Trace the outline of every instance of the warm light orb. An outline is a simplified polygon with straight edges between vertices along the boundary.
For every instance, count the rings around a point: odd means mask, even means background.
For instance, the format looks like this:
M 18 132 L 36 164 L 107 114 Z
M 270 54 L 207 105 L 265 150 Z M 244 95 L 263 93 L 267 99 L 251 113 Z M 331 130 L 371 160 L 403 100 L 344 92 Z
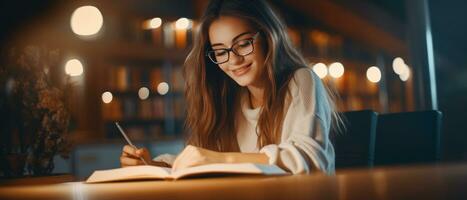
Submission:
M 411 75 L 410 69 L 406 64 L 405 69 L 399 76 L 401 80 L 405 82 L 406 81 L 410 78 L 410 73 Z
M 334 78 L 340 78 L 344 73 L 344 67 L 342 63 L 338 62 L 336 62 L 332 63 L 329 67 L 329 75 Z
M 181 18 L 177 20 L 175 24 L 176 29 L 188 29 L 190 25 L 190 23 L 191 23 L 189 19 L 185 18 Z
M 313 70 L 318 76 L 319 77 L 322 79 L 326 77 L 328 73 L 328 70 L 326 65 L 322 63 L 318 63 L 314 65 L 313 66 Z
M 71 23 L 70 21 L 72 31 L 76 34 L 79 35 L 84 36 L 88 36 L 93 35 L 99 32 L 102 27 L 103 23 L 103 17 L 100 11 L 96 7 L 92 6 L 83 6 L 78 8 L 73 12 L 73 13 L 71 17 Z
M 381 79 L 381 72 L 379 68 L 375 66 L 371 66 L 373 67 L 368 68 L 366 73 L 367 77 L 367 79 L 371 82 L 376 83 L 380 81 Z
M 168 83 L 164 82 L 162 82 L 158 84 L 157 89 L 157 90 L 160 95 L 164 95 L 168 93 L 169 89 L 169 87 Z
M 401 74 L 402 74 L 406 67 L 405 61 L 401 58 L 400 57 L 396 57 L 393 61 L 393 62 L 392 66 L 395 73 L 400 75 Z
M 113 96 L 111 92 L 106 91 L 106 93 L 105 91 L 102 95 L 102 101 L 107 104 L 111 102 L 113 100 Z
M 82 62 L 77 59 L 72 59 L 68 61 L 67 61 L 65 65 L 65 73 L 71 76 L 78 76 L 82 75 L 83 71 L 83 67 Z
M 149 24 L 151 28 L 155 29 L 156 28 L 160 27 L 162 25 L 162 21 L 161 18 L 155 18 L 151 19 Z
M 148 98 L 150 93 L 149 89 L 146 87 L 141 87 L 138 91 L 138 95 L 141 100 L 144 100 Z
M 145 21 L 143 24 L 143 28 L 146 29 L 155 29 L 159 28 L 162 24 L 162 19 L 158 17 L 157 18 L 153 18 Z

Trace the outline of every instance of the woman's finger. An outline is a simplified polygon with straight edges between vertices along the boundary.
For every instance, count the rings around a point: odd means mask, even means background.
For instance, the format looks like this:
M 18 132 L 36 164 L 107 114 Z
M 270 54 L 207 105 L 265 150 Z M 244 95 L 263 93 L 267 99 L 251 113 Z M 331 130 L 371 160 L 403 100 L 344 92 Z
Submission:
M 129 145 L 126 145 L 124 146 L 122 151 L 126 153 L 135 157 L 139 157 L 138 156 L 136 153 L 136 149 L 133 147 Z
M 132 166 L 141 165 L 143 164 L 141 160 L 128 157 L 122 157 L 120 158 L 121 166 L 123 167 Z
M 138 157 L 141 157 L 146 160 L 151 160 L 151 157 L 149 151 L 145 148 L 139 148 L 141 149 L 137 149 L 135 152 Z
M 139 159 L 139 157 L 134 156 L 125 152 L 122 152 L 121 157 L 127 157 L 135 159 Z

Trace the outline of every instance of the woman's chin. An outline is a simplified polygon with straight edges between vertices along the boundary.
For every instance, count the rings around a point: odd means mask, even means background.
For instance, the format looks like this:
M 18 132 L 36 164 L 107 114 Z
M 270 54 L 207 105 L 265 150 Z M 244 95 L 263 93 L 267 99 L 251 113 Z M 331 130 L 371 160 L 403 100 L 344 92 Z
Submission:
M 247 77 L 243 78 L 238 78 L 233 80 L 239 85 L 243 87 L 247 86 L 251 84 L 252 80 L 247 78 Z

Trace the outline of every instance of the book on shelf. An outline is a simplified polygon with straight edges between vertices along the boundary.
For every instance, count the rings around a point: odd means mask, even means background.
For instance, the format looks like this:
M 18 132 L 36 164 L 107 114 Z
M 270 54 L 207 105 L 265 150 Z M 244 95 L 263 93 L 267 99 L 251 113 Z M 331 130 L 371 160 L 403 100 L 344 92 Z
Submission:
M 182 49 L 186 48 L 187 44 L 187 40 L 188 36 L 187 31 L 186 29 L 175 29 L 175 44 L 176 48 L 181 49 Z
M 169 23 L 164 23 L 162 26 L 163 29 L 162 34 L 163 42 L 165 47 L 168 48 L 173 48 L 175 44 L 175 34 L 173 25 Z
M 103 103 L 102 108 L 102 116 L 104 120 L 109 121 L 128 119 L 153 120 L 158 119 L 164 119 L 165 109 L 164 103 L 164 99 L 159 97 L 142 100 L 135 98 L 127 97 L 123 97 L 119 99 L 115 98 L 109 103 Z M 182 105 L 182 103 L 178 103 L 178 105 Z M 181 101 L 177 99 L 176 101 Z
M 154 115 L 151 108 L 151 103 L 150 99 L 145 99 L 147 100 L 143 100 L 139 101 L 139 110 L 138 114 L 141 119 L 150 119 L 154 117 Z
M 131 127 L 127 127 L 126 130 L 128 137 L 132 138 L 133 141 L 143 141 L 147 138 L 146 137 L 145 131 L 143 127 L 139 127 L 129 126 Z
M 185 84 L 183 76 L 183 67 L 174 67 L 172 71 L 172 91 L 179 92 L 185 91 L 184 90 Z
M 145 85 L 149 85 L 150 83 L 150 74 L 151 70 L 146 68 L 144 68 L 139 72 L 141 73 L 140 76 L 140 84 Z M 149 89 L 151 89 L 150 86 Z
M 159 28 L 155 29 L 151 29 L 152 41 L 153 45 L 157 47 L 163 47 L 162 44 L 162 31 L 161 29 L 163 28 Z
M 114 73 L 116 78 L 115 81 L 116 81 L 113 87 L 112 88 L 122 91 L 124 91 L 128 89 L 129 87 L 129 78 L 130 80 L 129 74 L 129 70 L 124 66 L 120 66 L 115 68 L 115 72 Z
M 138 68 L 132 68 L 130 71 L 131 76 L 130 77 L 131 89 L 136 91 L 140 89 L 142 87 L 141 78 L 141 70 Z
M 155 139 L 163 137 L 162 126 L 160 125 L 153 125 L 149 126 L 149 133 L 150 133 L 149 135 L 151 139 Z
M 183 118 L 185 115 L 185 103 L 184 98 L 176 98 L 174 101 L 174 117 L 178 119 Z
M 239 175 L 243 174 L 256 175 L 285 175 L 289 174 L 277 166 L 273 165 L 269 165 L 248 163 L 240 163 L 238 164 L 211 164 L 192 167 L 174 171 L 170 168 L 161 167 L 144 165 L 106 170 L 102 170 L 94 171 L 92 175 L 86 180 L 86 183 L 96 183 L 117 181 L 140 180 L 154 179 L 165 180 L 176 180 L 182 178 L 201 176 L 218 175 Z
M 163 77 L 162 68 L 160 67 L 154 67 L 150 72 L 149 82 L 150 82 L 151 87 L 153 91 L 157 91 L 158 84 L 159 84 L 164 81 Z
M 144 119 L 163 119 L 164 117 L 164 99 L 159 97 L 155 97 L 157 98 L 152 98 L 139 101 L 138 99 L 139 105 L 138 114 L 139 118 Z
M 111 121 L 121 119 L 123 116 L 122 112 L 122 108 L 121 101 L 118 99 L 114 99 L 109 103 L 103 103 L 102 110 L 103 119 Z
M 164 99 L 162 98 L 153 98 L 152 101 L 152 117 L 157 119 L 161 119 L 164 118 L 164 113 L 165 115 L 164 108 Z
M 135 99 L 129 98 L 124 98 L 123 101 L 123 118 L 127 118 L 125 119 L 131 118 L 135 118 L 137 115 L 137 105 L 135 101 Z
M 112 102 L 108 103 L 103 103 L 102 108 L 102 118 L 105 120 L 112 120 L 112 112 L 113 112 L 112 108 L 112 104 L 111 104 Z

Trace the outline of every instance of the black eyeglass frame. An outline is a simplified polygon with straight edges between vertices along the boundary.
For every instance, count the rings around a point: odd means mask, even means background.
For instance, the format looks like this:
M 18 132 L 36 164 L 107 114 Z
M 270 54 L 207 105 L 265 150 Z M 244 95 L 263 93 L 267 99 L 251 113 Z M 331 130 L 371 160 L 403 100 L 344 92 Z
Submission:
M 223 62 L 216 62 L 214 58 L 211 58 L 210 53 L 216 51 L 214 50 L 210 50 L 206 52 L 205 56 L 207 56 L 213 63 L 218 65 L 221 64 L 228 62 L 230 59 L 230 52 L 233 52 L 235 55 L 240 56 L 245 56 L 249 55 L 254 52 L 254 42 L 257 38 L 258 37 L 260 32 L 256 32 L 251 38 L 240 40 L 231 45 L 231 47 L 229 48 L 220 48 L 215 50 L 223 50 L 227 51 L 227 60 Z M 239 53 L 235 51 L 233 47 L 238 43 L 245 40 L 249 41 L 251 43 L 252 47 L 252 48 L 251 52 L 248 53 L 243 55 L 237 54 Z

